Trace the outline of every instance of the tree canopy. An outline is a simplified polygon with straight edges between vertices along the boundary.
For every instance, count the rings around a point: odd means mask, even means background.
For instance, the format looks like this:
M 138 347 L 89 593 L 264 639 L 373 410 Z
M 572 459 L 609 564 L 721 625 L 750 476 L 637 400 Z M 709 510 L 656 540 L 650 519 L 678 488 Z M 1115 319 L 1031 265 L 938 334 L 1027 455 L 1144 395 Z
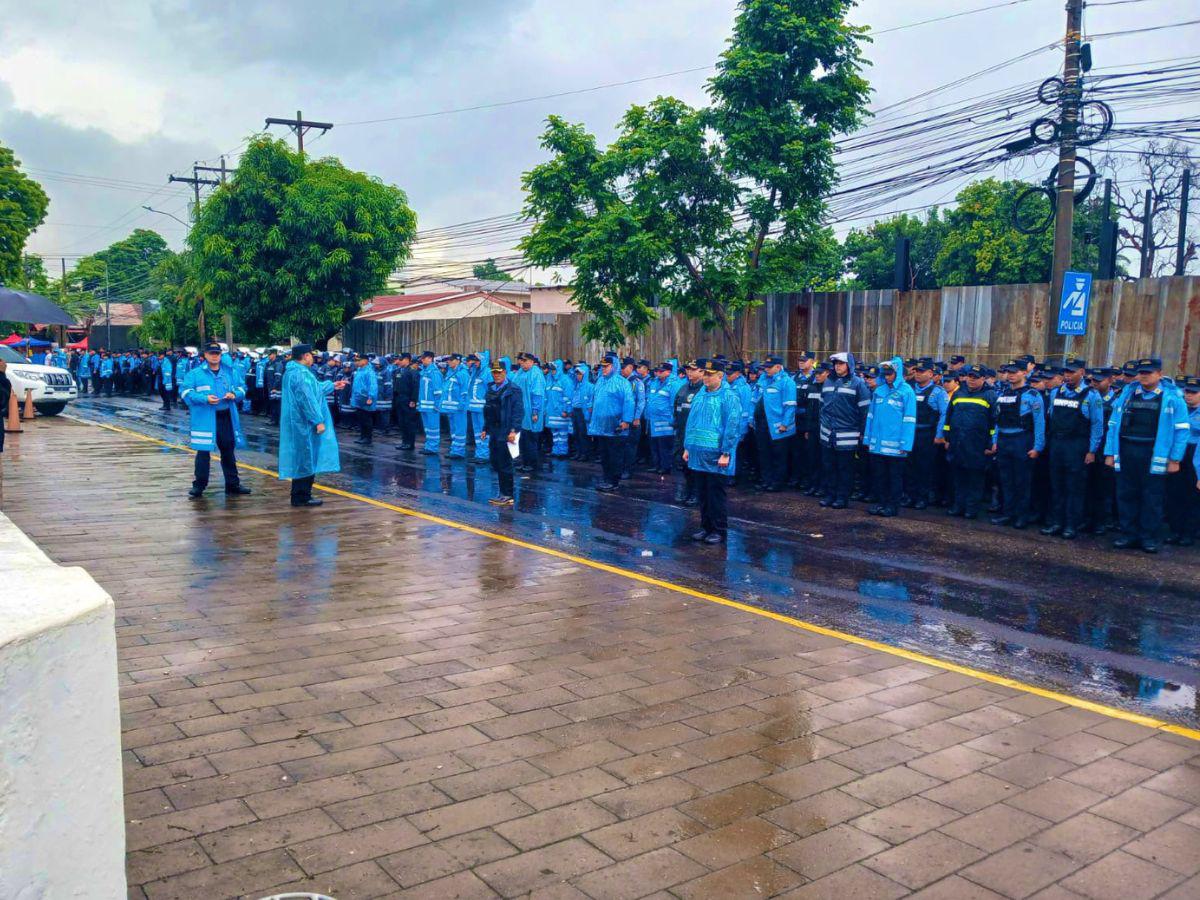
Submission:
M 360 172 L 349 170 L 334 158 L 309 160 L 280 141 L 262 137 L 251 141 L 231 181 L 216 190 L 204 204 L 187 241 L 194 254 L 198 287 L 218 311 L 231 312 L 239 331 L 261 340 L 285 339 L 292 334 L 321 342 L 339 331 L 347 319 L 357 314 L 362 300 L 383 289 L 390 274 L 407 259 L 416 229 L 416 218 L 403 191 Z
M 44 222 L 50 200 L 40 185 L 21 171 L 19 162 L 9 148 L 0 144 L 0 284 L 23 285 L 25 281 L 23 266 L 24 248 L 30 234 Z
M 698 109 L 670 96 L 630 108 L 620 123 L 616 140 L 603 150 L 585 127 L 551 115 L 541 142 L 552 158 L 524 174 L 525 213 L 535 222 L 521 249 L 536 266 L 573 266 L 573 302 L 588 315 L 584 334 L 616 345 L 648 326 L 658 305 L 674 309 L 724 330 L 737 347 L 745 344 L 735 325 L 735 315 L 758 302 L 755 295 L 774 286 L 836 273 L 836 243 L 822 223 L 825 197 L 836 182 L 832 138 L 858 125 L 870 90 L 861 75 L 863 31 L 844 22 L 854 0 L 741 0 L 731 39 L 708 86 L 711 106 Z
M 512 281 L 513 279 L 511 275 L 498 267 L 495 259 L 490 258 L 481 263 L 473 266 L 473 274 L 475 278 L 483 280 L 502 281 Z
M 967 185 L 957 194 L 955 206 L 942 211 L 935 208 L 924 218 L 903 214 L 873 223 L 865 229 L 850 231 L 843 244 L 847 279 L 842 286 L 853 289 L 894 287 L 895 248 L 897 236 L 911 239 L 910 264 L 915 290 L 945 286 L 1048 282 L 1053 254 L 1053 228 L 1032 235 L 1024 234 L 1013 226 L 1012 212 L 1017 196 L 1030 185 L 1024 182 L 983 179 Z M 1099 239 L 1103 203 L 1094 195 L 1075 208 L 1073 266 L 1094 271 L 1099 263 Z M 1048 201 L 1041 197 L 1036 201 L 1048 211 Z

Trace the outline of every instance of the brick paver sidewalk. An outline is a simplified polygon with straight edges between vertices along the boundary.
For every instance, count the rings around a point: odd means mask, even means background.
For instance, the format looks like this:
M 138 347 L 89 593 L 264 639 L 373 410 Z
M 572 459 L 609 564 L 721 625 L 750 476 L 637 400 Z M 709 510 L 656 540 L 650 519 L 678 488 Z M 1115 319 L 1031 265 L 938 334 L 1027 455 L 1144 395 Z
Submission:
M 136 439 L 68 421 L 39 421 L 9 445 L 2 509 L 59 563 L 84 565 L 116 599 L 121 657 L 130 896 L 155 900 L 263 895 L 284 890 L 319 890 L 337 897 L 571 897 L 1020 898 L 1200 898 L 1200 743 L 795 628 L 775 621 L 339 497 L 317 511 L 290 511 L 284 485 L 249 474 L 254 497 L 186 503 L 191 458 Z

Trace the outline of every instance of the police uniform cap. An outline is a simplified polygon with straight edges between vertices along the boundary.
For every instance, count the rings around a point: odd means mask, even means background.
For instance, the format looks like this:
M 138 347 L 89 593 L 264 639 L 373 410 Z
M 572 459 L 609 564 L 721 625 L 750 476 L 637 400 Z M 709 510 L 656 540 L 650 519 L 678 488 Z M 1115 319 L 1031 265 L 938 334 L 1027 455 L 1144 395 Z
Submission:
M 648 370 L 651 366 L 651 362 L 647 359 L 642 358 L 637 361 L 637 367 L 646 367 Z
M 822 371 L 829 372 L 833 371 L 833 362 L 826 360 L 817 364 L 815 368 L 818 371 Z
M 436 356 L 434 352 L 430 350 L 426 350 L 421 353 L 419 359 L 425 359 L 427 358 L 432 359 Z
M 987 368 L 977 363 L 965 367 L 960 371 L 964 376 L 986 378 Z
M 1087 368 L 1086 360 L 1074 357 L 1065 358 L 1062 368 L 1062 372 L 1075 371 Z
M 726 372 L 743 372 L 745 368 L 744 364 L 739 361 L 733 361 L 735 362 L 728 363 L 726 367 Z
M 1162 363 L 1160 358 L 1150 357 L 1142 358 L 1137 361 L 1137 368 L 1136 370 L 1139 374 L 1148 372 L 1161 371 L 1162 367 Z
M 609 356 L 605 356 L 600 359 L 599 366 L 614 365 L 616 361 L 615 357 Z
M 313 350 L 310 344 L 296 344 L 291 349 L 291 357 L 297 360 Z
M 965 363 L 966 361 L 964 356 L 960 355 L 952 355 L 949 361 L 951 364 L 960 363 Z
M 210 342 L 204 345 L 203 353 L 210 353 L 214 352 L 219 353 L 223 352 L 219 343 L 215 342 Z
M 665 371 L 671 371 L 672 367 L 670 363 L 664 361 L 657 364 L 653 367 L 654 372 Z
M 815 359 L 815 355 L 813 351 L 809 350 L 804 350 L 799 352 L 798 356 L 800 360 L 811 360 Z
M 687 367 L 695 369 L 704 370 L 709 361 L 709 358 L 697 358 L 690 362 Z
M 915 366 L 916 371 L 933 371 L 937 368 L 935 364 L 931 359 L 923 358 L 916 361 Z
M 707 373 L 722 373 L 727 369 L 724 361 L 716 358 L 707 360 L 704 367 L 704 371 Z
M 684 366 L 685 369 L 697 369 L 701 367 L 699 360 L 694 359 L 685 363 Z
M 1137 360 L 1127 360 L 1121 368 L 1122 373 L 1126 375 L 1136 375 L 1138 362 Z
M 778 365 L 784 365 L 784 360 L 780 357 L 776 355 L 771 355 L 764 358 L 763 363 L 764 367 L 770 367 Z
M 449 360 L 456 360 L 460 361 L 464 358 L 460 353 L 453 353 L 445 357 Z
M 956 381 L 959 380 L 961 372 L 959 371 L 951 371 L 947 370 L 947 371 L 943 373 L 943 381 L 950 380 Z
M 1179 380 L 1179 384 L 1185 392 L 1192 393 L 1200 392 L 1200 375 L 1184 375 Z
M 490 371 L 495 372 L 499 371 L 502 372 L 507 372 L 507 369 L 503 361 L 498 360 L 493 362 L 490 366 Z
M 915 368 L 919 364 L 920 360 L 916 358 L 907 358 L 902 362 L 906 368 Z
M 880 374 L 880 368 L 877 366 L 868 366 L 863 369 L 862 373 L 865 377 L 872 378 L 878 378 Z
M 1025 367 L 1023 363 L 1018 359 L 1014 359 L 1004 364 L 1000 367 L 1000 372 L 1012 372 L 1023 371 Z

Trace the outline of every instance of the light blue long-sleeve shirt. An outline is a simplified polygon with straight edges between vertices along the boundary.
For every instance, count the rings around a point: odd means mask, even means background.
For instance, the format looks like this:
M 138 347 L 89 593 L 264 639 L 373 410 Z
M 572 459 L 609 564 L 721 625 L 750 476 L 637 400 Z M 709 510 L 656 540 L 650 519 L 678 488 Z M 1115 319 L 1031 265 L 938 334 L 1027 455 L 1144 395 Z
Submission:
M 1032 417 L 1033 443 L 1032 449 L 1040 453 L 1045 450 L 1045 430 L 1046 422 L 1043 402 L 1039 392 L 1033 389 L 1028 389 L 1021 394 L 1018 413 L 1021 417 L 1028 415 Z M 1023 427 L 996 427 L 997 434 L 1014 434 L 1024 432 Z M 1101 411 L 1101 425 L 1104 415 Z M 997 411 L 1001 407 L 998 400 Z

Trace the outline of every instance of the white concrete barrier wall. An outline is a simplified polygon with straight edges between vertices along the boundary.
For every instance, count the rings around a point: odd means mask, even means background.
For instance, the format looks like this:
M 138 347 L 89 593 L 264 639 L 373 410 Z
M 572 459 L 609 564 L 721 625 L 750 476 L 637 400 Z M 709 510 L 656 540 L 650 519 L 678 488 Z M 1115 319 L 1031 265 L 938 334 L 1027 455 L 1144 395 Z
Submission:
M 114 607 L 112 600 L 84 570 L 54 565 L 6 516 L 0 513 L 0 898 L 7 900 L 57 900 L 63 898 L 123 898 L 127 894 L 124 867 L 124 822 Z

